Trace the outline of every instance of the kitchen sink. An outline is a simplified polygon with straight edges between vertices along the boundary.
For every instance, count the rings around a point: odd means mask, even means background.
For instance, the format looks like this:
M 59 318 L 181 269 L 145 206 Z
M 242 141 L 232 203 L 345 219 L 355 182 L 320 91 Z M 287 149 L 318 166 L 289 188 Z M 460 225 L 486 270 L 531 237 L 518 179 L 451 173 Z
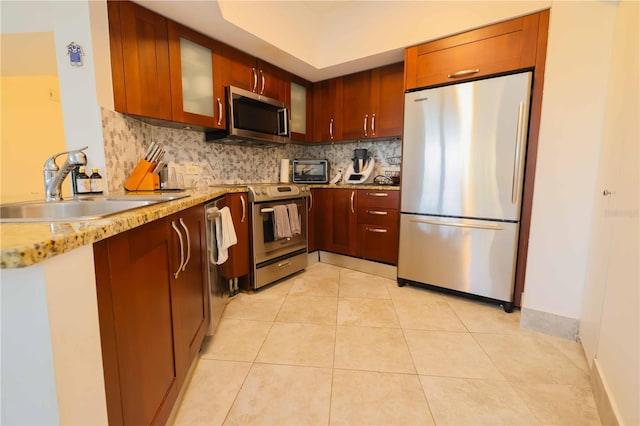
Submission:
M 51 202 L 39 201 L 33 201 L 5 204 L 0 205 L 0 222 L 5 223 L 32 222 L 57 222 L 84 221 L 98 219 L 130 210 L 173 200 L 189 196 L 190 195 L 156 195 L 134 196 L 125 195 L 121 196 L 91 196 L 75 199 Z

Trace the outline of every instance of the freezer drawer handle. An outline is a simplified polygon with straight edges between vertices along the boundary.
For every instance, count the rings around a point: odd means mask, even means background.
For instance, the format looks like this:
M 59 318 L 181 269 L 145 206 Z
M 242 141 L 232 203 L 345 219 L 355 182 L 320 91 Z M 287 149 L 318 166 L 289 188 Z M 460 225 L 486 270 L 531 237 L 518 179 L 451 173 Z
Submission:
M 382 211 L 371 210 L 367 210 L 367 213 L 373 215 L 387 216 L 388 214 L 388 212 Z
M 480 71 L 479 67 L 475 69 L 470 69 L 462 70 L 449 74 L 448 75 L 449 78 L 456 78 L 465 76 L 473 74 L 480 72 Z
M 366 230 L 370 232 L 381 233 L 386 233 L 388 232 L 387 229 L 373 228 L 366 228 Z
M 504 230 L 504 228 L 499 226 L 491 225 L 464 224 L 459 223 L 445 222 L 435 221 L 431 220 L 417 219 L 409 219 L 410 222 L 430 224 L 435 225 L 450 226 L 454 227 L 471 228 L 493 230 Z

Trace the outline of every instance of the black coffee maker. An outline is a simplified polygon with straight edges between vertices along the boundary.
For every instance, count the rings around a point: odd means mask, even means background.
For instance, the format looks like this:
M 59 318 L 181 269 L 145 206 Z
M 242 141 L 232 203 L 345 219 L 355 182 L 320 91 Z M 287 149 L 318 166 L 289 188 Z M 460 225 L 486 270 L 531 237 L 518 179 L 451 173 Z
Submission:
M 355 173 L 359 173 L 363 170 L 366 165 L 369 158 L 367 149 L 354 149 L 354 157 L 352 158 L 353 164 L 353 169 Z

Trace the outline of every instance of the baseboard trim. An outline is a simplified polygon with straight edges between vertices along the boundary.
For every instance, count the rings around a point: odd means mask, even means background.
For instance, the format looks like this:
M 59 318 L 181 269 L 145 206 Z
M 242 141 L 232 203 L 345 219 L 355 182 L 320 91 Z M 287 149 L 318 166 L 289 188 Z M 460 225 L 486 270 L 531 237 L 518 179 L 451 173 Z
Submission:
M 324 251 L 319 251 L 319 258 L 320 262 L 342 267 L 394 280 L 397 280 L 397 267 L 390 265 L 366 260 Z
M 574 341 L 577 339 L 580 321 L 576 319 L 545 312 L 522 307 L 521 310 L 521 319 L 520 323 L 521 327 L 527 329 L 563 338 Z
M 607 426 L 617 426 L 621 424 L 620 421 L 610 397 L 610 393 L 606 384 L 606 381 L 601 374 L 597 357 L 593 362 L 593 366 L 591 372 L 590 383 L 596 407 L 598 411 L 602 425 Z

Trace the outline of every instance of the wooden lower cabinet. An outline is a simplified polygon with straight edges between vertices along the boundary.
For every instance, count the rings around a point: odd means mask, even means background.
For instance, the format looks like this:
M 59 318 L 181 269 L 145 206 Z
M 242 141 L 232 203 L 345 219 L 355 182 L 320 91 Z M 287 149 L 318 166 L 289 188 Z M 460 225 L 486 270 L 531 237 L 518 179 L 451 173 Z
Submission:
M 316 228 L 317 232 L 321 233 L 324 250 L 352 256 L 356 256 L 356 224 L 357 226 L 355 205 L 356 201 L 357 191 L 349 189 L 325 189 L 324 200 L 325 205 L 323 210 L 326 214 L 321 214 L 321 226 Z
M 191 363 L 203 340 L 208 320 L 208 310 L 206 304 L 206 285 L 204 223 L 203 206 L 197 206 L 93 244 L 104 373 L 109 424 L 164 424 L 172 409 Z M 181 255 L 180 238 L 183 242 Z
M 310 189 L 310 195 L 308 205 L 308 223 L 307 230 L 308 234 L 307 236 L 308 252 L 315 251 L 319 249 L 318 241 L 316 231 L 316 213 L 318 210 L 319 206 L 318 202 L 322 205 L 321 195 L 323 190 L 317 189 Z M 318 218 L 322 217 L 319 214 Z

